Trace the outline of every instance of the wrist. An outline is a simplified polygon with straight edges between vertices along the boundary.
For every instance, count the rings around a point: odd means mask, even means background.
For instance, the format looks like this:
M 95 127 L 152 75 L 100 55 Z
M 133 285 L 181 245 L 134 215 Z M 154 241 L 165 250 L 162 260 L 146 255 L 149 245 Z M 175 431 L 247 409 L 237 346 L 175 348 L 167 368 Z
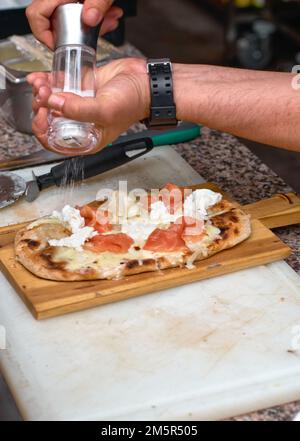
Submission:
M 149 79 L 147 71 L 147 63 L 145 59 L 139 58 L 130 58 L 126 60 L 127 66 L 127 73 L 134 83 L 139 97 L 139 102 L 138 117 L 140 121 L 149 117 L 151 104 L 151 97 Z
M 185 65 L 174 63 L 173 66 L 173 76 L 174 100 L 176 105 L 177 115 L 177 120 L 188 120 L 186 113 L 186 109 L 184 97 L 185 93 L 185 86 L 184 82 L 185 72 Z
M 173 66 L 173 77 L 174 99 L 177 111 L 177 119 L 182 121 L 199 122 L 199 112 L 202 109 L 199 109 L 199 102 L 203 103 L 204 99 L 202 86 L 207 82 L 207 76 L 202 74 L 205 70 L 205 66 L 199 66 L 174 63 Z M 201 87 L 198 86 L 200 82 Z

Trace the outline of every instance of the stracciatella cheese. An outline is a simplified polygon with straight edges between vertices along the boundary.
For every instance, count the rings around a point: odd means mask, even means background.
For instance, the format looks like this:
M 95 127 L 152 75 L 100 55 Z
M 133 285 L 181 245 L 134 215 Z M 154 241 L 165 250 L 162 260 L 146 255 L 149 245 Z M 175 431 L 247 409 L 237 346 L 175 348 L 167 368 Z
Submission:
M 64 225 L 65 223 L 67 227 L 74 233 L 85 226 L 85 221 L 83 217 L 81 215 L 79 210 L 75 208 L 68 205 L 66 205 L 62 210 L 61 212 L 55 211 L 52 213 L 52 217 L 59 219 Z
M 222 198 L 221 194 L 214 192 L 208 189 L 199 189 L 194 191 L 185 199 L 184 204 L 184 212 L 185 216 L 194 218 L 199 219 L 207 219 L 207 210 L 212 206 L 220 202 Z
M 97 235 L 97 232 L 91 227 L 84 227 L 79 229 L 71 235 L 61 239 L 56 240 L 56 239 L 49 240 L 49 242 L 48 242 L 50 246 L 63 247 L 75 248 L 76 249 L 81 250 L 85 242 L 96 235 Z
M 154 230 L 161 227 L 166 229 L 174 220 L 174 216 L 171 215 L 165 205 L 162 201 L 158 201 L 151 204 L 151 209 L 150 214 L 145 212 L 143 216 L 129 217 L 126 221 L 122 223 L 122 232 L 130 236 L 134 241 L 136 245 L 142 248 L 148 238 Z
M 50 246 L 74 248 L 80 250 L 86 241 L 98 234 L 92 227 L 85 227 L 85 220 L 80 214 L 79 210 L 68 205 L 66 205 L 61 212 L 55 211 L 53 212 L 52 217 L 59 220 L 61 222 L 69 229 L 71 230 L 72 234 L 64 238 L 58 240 L 54 239 L 48 241 Z

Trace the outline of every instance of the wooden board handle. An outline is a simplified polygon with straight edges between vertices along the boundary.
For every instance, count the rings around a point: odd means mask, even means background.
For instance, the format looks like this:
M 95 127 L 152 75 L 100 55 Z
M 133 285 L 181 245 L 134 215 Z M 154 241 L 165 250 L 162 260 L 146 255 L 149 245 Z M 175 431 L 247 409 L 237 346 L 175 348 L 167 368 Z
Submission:
M 253 219 L 258 219 L 267 227 L 272 229 L 273 228 L 281 227 L 300 223 L 300 197 L 295 193 L 280 193 L 270 198 L 243 206 L 243 210 L 250 214 Z

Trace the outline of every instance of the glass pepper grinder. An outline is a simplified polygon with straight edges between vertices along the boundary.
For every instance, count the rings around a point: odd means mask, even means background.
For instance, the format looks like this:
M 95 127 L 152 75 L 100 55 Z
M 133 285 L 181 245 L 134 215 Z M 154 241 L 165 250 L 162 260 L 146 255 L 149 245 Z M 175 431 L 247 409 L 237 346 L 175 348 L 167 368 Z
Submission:
M 82 22 L 81 17 L 83 5 L 78 3 L 72 3 L 59 6 L 55 11 L 52 17 L 52 27 L 55 40 L 55 51 L 53 61 L 53 66 L 51 76 L 51 88 L 53 93 L 68 92 L 85 97 L 94 97 L 96 92 L 95 85 L 95 72 L 97 43 L 100 30 L 100 25 L 93 28 L 87 26 Z M 90 152 L 98 143 L 99 135 L 95 126 L 93 123 L 81 122 L 49 114 L 49 123 L 48 142 L 52 149 L 59 153 L 67 155 L 76 155 Z

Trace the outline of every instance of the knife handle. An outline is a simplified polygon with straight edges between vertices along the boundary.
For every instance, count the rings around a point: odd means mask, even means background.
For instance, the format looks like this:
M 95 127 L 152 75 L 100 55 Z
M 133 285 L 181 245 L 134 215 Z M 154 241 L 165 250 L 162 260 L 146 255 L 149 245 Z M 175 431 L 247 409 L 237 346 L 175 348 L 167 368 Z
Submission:
M 97 154 L 86 156 L 82 156 L 66 160 L 60 164 L 52 168 L 50 172 L 44 175 L 37 177 L 38 184 L 41 190 L 49 187 L 53 185 L 59 186 L 68 184 L 92 177 L 130 162 L 144 155 L 153 149 L 153 143 L 151 138 L 146 137 L 136 140 L 137 139 L 126 141 L 121 144 L 105 148 Z

